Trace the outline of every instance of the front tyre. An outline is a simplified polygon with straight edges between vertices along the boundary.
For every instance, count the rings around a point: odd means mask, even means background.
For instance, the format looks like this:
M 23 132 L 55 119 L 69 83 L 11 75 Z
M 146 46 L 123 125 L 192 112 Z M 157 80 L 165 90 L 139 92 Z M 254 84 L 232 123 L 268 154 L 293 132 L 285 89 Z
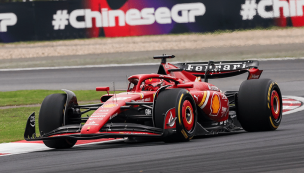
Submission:
M 47 133 L 55 129 L 64 125 L 63 123 L 65 108 L 66 98 L 66 94 L 51 94 L 46 97 L 43 101 L 40 109 L 39 116 L 39 129 L 40 133 Z M 78 140 L 70 139 L 57 139 L 55 140 L 43 140 L 44 143 L 47 147 L 52 148 L 59 149 L 70 148 L 74 146 L 77 141 Z
M 277 83 L 276 83 L 270 79 L 255 79 L 251 80 L 245 81 L 241 84 L 238 96 L 238 119 L 244 130 L 251 132 L 258 131 L 265 131 L 276 130 L 279 126 L 281 122 L 282 118 L 282 98 L 280 89 Z
M 172 135 L 165 137 L 164 140 L 165 142 L 169 142 L 188 141 L 194 137 L 197 123 L 197 114 L 196 105 L 194 100 L 192 96 L 187 90 L 183 89 L 169 89 L 159 93 L 156 103 L 155 108 L 155 123 L 156 127 L 162 128 L 166 125 L 164 121 L 164 116 L 170 109 L 175 108 L 175 117 L 177 117 L 176 122 L 176 133 Z

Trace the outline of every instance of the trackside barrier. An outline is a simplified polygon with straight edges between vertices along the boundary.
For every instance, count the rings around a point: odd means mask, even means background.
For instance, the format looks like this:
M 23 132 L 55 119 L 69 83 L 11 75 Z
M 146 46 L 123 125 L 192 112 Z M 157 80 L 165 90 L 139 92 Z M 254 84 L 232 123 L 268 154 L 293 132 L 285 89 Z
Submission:
M 81 38 L 102 37 L 115 37 L 128 36 L 153 35 L 175 33 L 200 32 L 212 32 L 218 30 L 229 30 L 258 28 L 264 28 L 272 26 L 304 26 L 304 19 L 303 12 L 304 0 L 69 0 L 67 1 L 48 1 L 9 3 L 1 3 L 0 8 L 0 38 L 1 42 L 10 42 L 36 40 L 51 40 Z

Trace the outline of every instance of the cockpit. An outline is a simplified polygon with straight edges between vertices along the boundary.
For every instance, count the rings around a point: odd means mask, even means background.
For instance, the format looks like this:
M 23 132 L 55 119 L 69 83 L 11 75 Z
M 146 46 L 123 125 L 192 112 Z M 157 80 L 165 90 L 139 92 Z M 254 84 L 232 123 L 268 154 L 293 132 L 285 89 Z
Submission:
M 163 86 L 168 85 L 173 85 L 177 82 L 174 80 L 162 77 L 160 77 L 157 75 L 149 75 L 147 76 L 132 76 L 128 79 L 129 81 L 128 90 L 126 91 L 130 92 L 135 91 L 133 92 L 146 91 L 156 91 Z

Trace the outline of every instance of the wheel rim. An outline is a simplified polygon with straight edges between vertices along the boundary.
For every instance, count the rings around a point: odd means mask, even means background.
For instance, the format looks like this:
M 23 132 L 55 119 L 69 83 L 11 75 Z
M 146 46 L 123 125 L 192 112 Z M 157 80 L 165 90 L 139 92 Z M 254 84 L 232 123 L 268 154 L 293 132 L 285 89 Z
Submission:
M 277 120 L 278 119 L 280 115 L 280 110 L 281 112 L 280 108 L 281 108 L 279 96 L 277 92 L 278 91 L 273 90 L 271 96 L 271 108 L 272 114 L 274 118 L 275 119 Z
M 186 100 L 185 100 L 183 104 L 182 110 L 182 114 L 183 124 L 186 130 L 189 132 L 193 129 L 194 123 L 194 114 L 192 105 L 190 101 Z

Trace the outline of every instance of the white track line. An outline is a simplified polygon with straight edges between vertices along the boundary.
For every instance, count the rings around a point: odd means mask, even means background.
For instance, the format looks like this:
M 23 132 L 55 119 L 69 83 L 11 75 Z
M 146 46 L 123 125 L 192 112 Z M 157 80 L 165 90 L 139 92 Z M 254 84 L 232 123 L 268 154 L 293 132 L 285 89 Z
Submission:
M 284 105 L 285 103 L 288 104 L 298 104 L 302 102 L 299 101 L 284 101 Z
M 6 156 L 18 154 L 27 153 L 37 151 L 51 150 L 43 144 L 37 143 L 3 143 L 1 144 L 0 145 L 0 153 L 7 153 L 9 154 L 1 155 L 0 154 L 0 158 L 2 156 Z
M 74 69 L 89 68 L 112 67 L 122 67 L 143 66 L 154 65 L 158 65 L 161 63 L 139 63 L 137 64 L 115 64 L 97 65 L 93 65 L 75 66 L 69 66 L 51 67 L 45 67 L 27 68 L 23 68 L 5 69 L 0 69 L 0 71 L 22 71 L 39 70 L 46 70 L 63 69 Z
M 288 110 L 286 109 L 292 110 L 301 106 L 283 106 L 283 110 Z
M 299 107 L 289 111 L 283 113 L 283 115 L 291 114 L 296 112 L 303 111 L 304 109 L 304 105 L 300 106 Z M 304 98 L 303 97 L 291 96 L 283 96 L 283 98 L 289 98 L 300 101 L 300 102 L 304 103 Z
M 0 153 L 5 153 L 5 155 L 0 155 L 0 157 L 3 156 L 7 156 L 11 155 L 27 153 L 41 151 L 51 150 L 53 149 L 49 148 L 42 143 L 4 143 L 0 144 Z M 76 148 L 81 146 L 105 143 L 109 143 L 114 142 L 123 141 L 126 139 L 114 139 L 112 140 L 88 143 L 76 145 L 72 148 Z
M 125 64 L 114 64 L 96 65 L 92 65 L 74 66 L 69 66 L 51 67 L 45 67 L 27 68 L 22 68 L 4 69 L 0 69 L 0 71 L 21 71 L 38 70 L 44 70 L 63 69 L 74 69 L 85 68 L 89 68 L 108 67 L 126 67 L 131 66 L 129 67 L 136 66 L 142 66 L 155 65 L 159 65 L 160 63 L 158 62 L 156 63 L 143 63 Z M 295 58 L 291 57 L 287 57 L 283 58 L 276 58 L 258 59 L 246 59 L 244 60 L 249 60 L 268 61 L 272 61 L 277 60 L 275 61 L 285 60 L 289 60 L 304 59 L 304 57 Z M 170 62 L 172 64 L 181 63 L 183 62 Z M 190 61 L 193 62 L 201 62 L 199 61 Z M 186 63 L 189 61 L 185 61 L 182 63 Z

